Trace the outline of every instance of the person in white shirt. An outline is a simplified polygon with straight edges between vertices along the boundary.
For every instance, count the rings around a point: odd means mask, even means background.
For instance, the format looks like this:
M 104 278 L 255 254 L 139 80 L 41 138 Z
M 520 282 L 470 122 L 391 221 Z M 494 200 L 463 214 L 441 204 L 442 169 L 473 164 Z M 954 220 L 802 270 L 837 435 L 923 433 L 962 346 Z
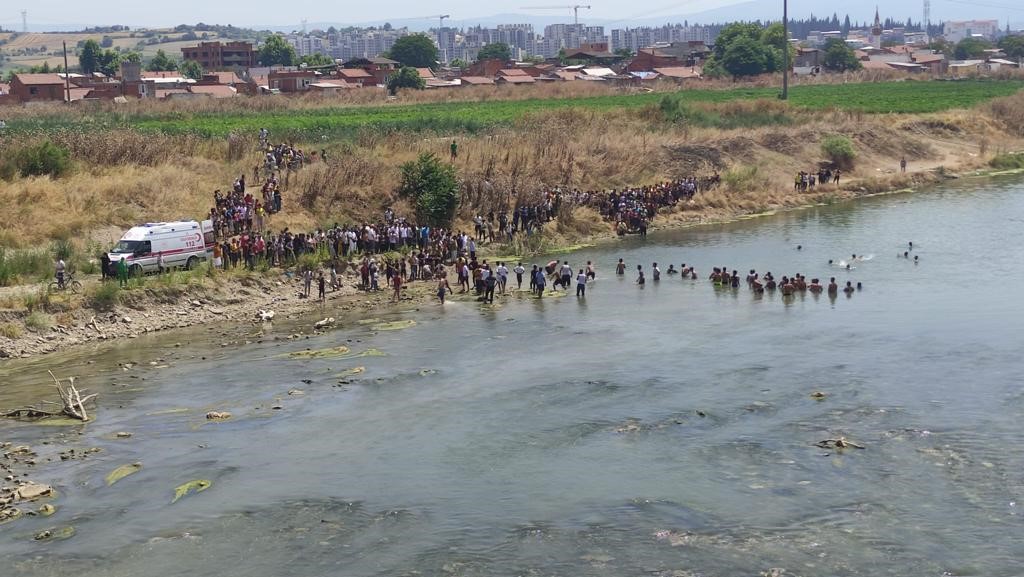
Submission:
M 498 262 L 496 270 L 500 287 L 501 294 L 505 294 L 507 282 L 507 278 L 509 273 L 508 269 L 503 262 Z
M 587 275 L 582 268 L 580 269 L 576 278 L 577 283 L 576 297 L 585 297 L 587 279 Z
M 512 270 L 515 272 L 517 279 L 517 290 L 521 290 L 521 287 L 523 279 L 523 275 L 526 271 L 521 262 Z
M 572 277 L 572 267 L 568 263 L 568 261 L 564 261 L 564 262 L 560 269 L 560 275 L 559 284 L 561 284 L 563 289 L 567 291 Z

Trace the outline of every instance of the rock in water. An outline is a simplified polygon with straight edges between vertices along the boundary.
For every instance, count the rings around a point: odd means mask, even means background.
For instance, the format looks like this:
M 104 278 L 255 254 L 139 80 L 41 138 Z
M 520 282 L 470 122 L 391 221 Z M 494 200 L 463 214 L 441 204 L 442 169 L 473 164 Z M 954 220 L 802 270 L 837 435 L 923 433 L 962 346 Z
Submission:
M 53 489 L 48 485 L 40 484 L 30 481 L 16 490 L 15 494 L 18 500 L 23 501 L 31 501 L 52 495 Z

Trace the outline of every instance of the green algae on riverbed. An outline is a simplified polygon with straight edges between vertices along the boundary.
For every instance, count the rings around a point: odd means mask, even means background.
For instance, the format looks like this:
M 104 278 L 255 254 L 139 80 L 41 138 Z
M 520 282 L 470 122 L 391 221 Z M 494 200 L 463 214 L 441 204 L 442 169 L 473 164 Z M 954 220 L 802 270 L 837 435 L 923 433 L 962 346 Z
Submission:
M 202 492 L 212 486 L 212 482 L 204 479 L 200 479 L 187 482 L 175 488 L 175 494 L 171 504 L 175 503 L 182 498 L 189 494 Z
M 313 349 L 293 352 L 285 354 L 278 358 L 285 358 L 298 360 L 319 359 L 344 360 L 366 357 L 388 356 L 384 352 L 374 348 L 367 349 L 358 353 L 350 353 L 349 347 L 342 345 L 342 346 L 319 349 Z
M 122 465 L 114 470 L 105 477 L 106 484 L 110 486 L 122 479 L 137 472 L 142 469 L 142 464 L 138 462 L 135 463 Z
M 375 331 L 387 331 L 400 330 L 412 327 L 417 324 L 415 320 L 408 319 L 410 320 L 403 320 L 381 323 L 372 325 L 371 329 Z

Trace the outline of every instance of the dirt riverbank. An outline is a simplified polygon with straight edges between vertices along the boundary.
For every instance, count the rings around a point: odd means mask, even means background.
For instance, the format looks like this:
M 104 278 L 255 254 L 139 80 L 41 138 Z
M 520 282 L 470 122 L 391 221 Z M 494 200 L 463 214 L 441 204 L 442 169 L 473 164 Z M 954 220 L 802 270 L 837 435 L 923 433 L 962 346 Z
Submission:
M 122 292 L 119 304 L 98 310 L 85 295 L 60 294 L 51 296 L 44 310 L 0 310 L 0 324 L 15 328 L 0 336 L 0 358 L 22 358 L 57 352 L 82 344 L 134 338 L 144 334 L 212 324 L 260 323 L 259 311 L 270 311 L 279 319 L 322 310 L 324 318 L 346 312 L 386 309 L 392 306 L 390 289 L 373 292 L 361 291 L 353 266 L 339 276 L 340 288 L 329 290 L 324 303 L 315 298 L 302 298 L 302 281 L 289 273 L 276 270 L 247 273 L 235 272 L 200 275 L 164 282 L 158 277 L 147 277 L 143 285 Z M 988 173 L 973 168 L 961 175 L 935 168 L 897 175 L 883 175 L 870 181 L 862 179 L 805 193 L 794 193 L 786 197 L 788 201 L 759 211 L 713 210 L 692 210 L 686 204 L 663 210 L 653 222 L 652 230 L 658 230 L 719 223 L 818 205 L 824 193 L 832 203 L 897 191 L 909 191 L 961 176 L 982 176 Z M 588 220 L 582 228 L 557 222 L 547 224 L 543 250 L 554 252 L 581 245 L 616 241 L 616 236 L 610 222 L 594 222 L 595 215 L 588 211 L 583 214 Z M 428 302 L 434 298 L 432 282 L 412 282 L 403 289 L 403 301 Z M 43 290 L 35 285 L 5 288 L 8 302 L 16 302 L 19 296 Z M 509 255 L 509 247 L 498 245 L 484 248 L 483 255 Z M 86 293 L 101 281 L 86 279 Z

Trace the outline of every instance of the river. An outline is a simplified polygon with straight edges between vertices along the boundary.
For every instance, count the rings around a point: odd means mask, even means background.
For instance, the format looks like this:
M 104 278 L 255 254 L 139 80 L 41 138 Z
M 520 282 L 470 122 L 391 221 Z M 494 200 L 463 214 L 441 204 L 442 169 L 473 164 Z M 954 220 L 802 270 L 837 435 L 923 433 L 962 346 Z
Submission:
M 217 327 L 155 336 L 52 356 L 0 363 L 0 407 L 33 399 L 50 367 L 101 394 L 95 423 L 47 429 L 53 444 L 41 446 L 39 425 L 0 422 L 0 440 L 32 443 L 45 456 L 71 447 L 104 449 L 84 459 L 52 463 L 35 476 L 58 487 L 57 513 L 51 518 L 26 518 L 0 528 L 3 575 L 155 576 L 658 575 L 679 577 L 756 575 L 774 566 L 797 576 L 896 575 L 1020 575 L 1024 556 L 1024 362 L 1024 265 L 1024 183 L 1018 178 L 960 180 L 928 192 L 880 197 L 713 226 L 661 232 L 564 255 L 573 263 L 597 262 L 598 274 L 585 299 L 513 297 L 498 307 L 460 301 L 395 312 L 382 320 L 416 320 L 413 327 L 385 332 L 340 316 L 341 328 L 309 339 L 286 340 L 293 328 L 282 322 L 259 337 L 253 327 Z M 705 277 L 718 264 L 732 268 L 864 283 L 851 297 L 754 295 L 746 288 L 716 290 Z M 642 289 L 612 273 L 619 257 L 630 266 L 695 264 L 701 281 L 666 275 Z M 342 345 L 357 353 L 375 348 L 387 356 L 295 360 L 287 353 Z M 71 539 L 37 544 L 31 536 L 40 529 L 71 525 L 77 531 Z M 212 487 L 171 504 L 176 486 L 195 479 L 212 480 Z M 107 487 L 104 477 L 120 465 L 140 461 L 142 470 Z M 842 435 L 866 449 L 822 449 L 814 443 Z M 854 254 L 874 256 L 848 271 L 827 264 Z M 206 422 L 209 410 L 232 411 L 228 422 Z M 912 240 L 919 263 L 898 257 Z M 366 372 L 338 376 L 357 365 Z

